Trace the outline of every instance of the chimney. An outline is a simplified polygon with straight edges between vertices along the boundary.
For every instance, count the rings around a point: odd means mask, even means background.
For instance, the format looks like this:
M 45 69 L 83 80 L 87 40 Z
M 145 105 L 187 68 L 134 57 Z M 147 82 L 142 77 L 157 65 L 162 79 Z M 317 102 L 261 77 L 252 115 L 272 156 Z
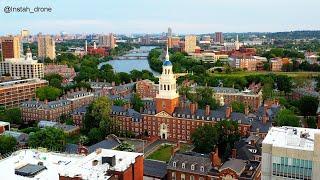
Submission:
M 231 157 L 235 159 L 236 159 L 237 154 L 237 150 L 236 149 L 232 149 L 232 153 Z
M 229 105 L 226 109 L 226 113 L 224 114 L 226 114 L 226 118 L 230 118 L 231 117 L 232 109 Z
M 196 104 L 194 103 L 190 103 L 190 110 L 192 115 L 194 115 L 196 110 Z
M 266 124 L 268 122 L 268 118 L 267 115 L 263 115 L 262 120 L 263 124 Z
M 211 152 L 211 162 L 213 167 L 215 167 L 219 168 L 221 164 L 221 159 L 219 158 L 218 149 L 219 148 L 215 148 L 215 152 Z
M 255 145 L 255 141 L 254 140 L 250 140 L 250 145 Z
M 208 116 L 210 115 L 210 105 L 206 105 L 205 110 L 205 115 Z
M 46 98 L 44 102 L 46 104 L 48 104 L 48 100 Z
M 113 81 L 112 80 L 111 86 L 115 87 L 113 86 L 115 86 L 115 82 Z

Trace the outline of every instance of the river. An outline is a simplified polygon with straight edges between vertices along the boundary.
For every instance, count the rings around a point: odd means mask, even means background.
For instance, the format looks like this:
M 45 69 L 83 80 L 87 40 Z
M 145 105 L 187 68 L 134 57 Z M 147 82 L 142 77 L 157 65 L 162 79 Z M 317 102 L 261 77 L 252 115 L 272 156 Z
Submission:
M 124 59 L 122 60 L 112 60 L 105 62 L 101 63 L 98 65 L 99 69 L 104 65 L 106 64 L 110 64 L 116 72 L 123 72 L 130 73 L 131 70 L 139 70 L 139 71 L 143 70 L 147 70 L 151 72 L 155 75 L 159 75 L 159 73 L 154 71 L 150 68 L 148 60 L 134 59 Z M 148 55 L 151 50 L 157 47 L 155 46 L 141 46 L 138 50 L 144 51 L 144 53 L 129 53 L 124 55 L 124 57 L 127 56 L 133 56 Z M 147 53 L 145 52 L 146 50 L 147 52 Z

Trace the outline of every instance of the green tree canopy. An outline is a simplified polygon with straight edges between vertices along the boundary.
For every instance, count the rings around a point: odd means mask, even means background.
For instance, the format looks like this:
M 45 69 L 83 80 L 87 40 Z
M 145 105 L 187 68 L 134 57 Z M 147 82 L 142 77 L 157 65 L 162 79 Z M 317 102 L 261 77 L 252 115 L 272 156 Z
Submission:
M 18 124 L 18 125 L 23 123 L 21 117 L 21 110 L 18 108 L 13 108 L 11 109 L 1 109 L 0 112 L 0 117 L 3 121 L 10 122 L 12 124 Z
M 306 116 L 315 116 L 316 114 L 317 109 L 319 104 L 319 102 L 318 98 L 311 96 L 304 96 L 300 98 L 298 103 L 299 105 L 298 107 L 301 113 L 301 115 Z
M 59 89 L 54 87 L 48 86 L 46 87 L 42 87 L 37 89 L 36 92 L 36 96 L 42 101 L 46 100 L 46 99 L 50 101 L 56 100 L 61 94 L 63 92 Z
M 65 136 L 64 132 L 60 129 L 59 129 L 52 127 L 49 127 L 42 129 L 33 133 L 30 133 L 29 139 L 28 143 L 30 147 L 36 148 L 41 147 L 56 151 L 60 151 L 63 150 L 66 136 Z
M 131 102 L 133 106 L 133 109 L 138 112 L 140 112 L 140 109 L 143 108 L 144 105 L 142 100 L 141 99 L 138 94 L 134 94 L 132 98 L 131 97 Z
M 279 126 L 287 126 L 300 127 L 300 123 L 299 119 L 292 111 L 287 109 L 284 109 L 277 113 L 277 114 L 275 118 L 276 125 Z
M 231 107 L 232 105 L 232 109 L 234 112 L 245 113 L 245 104 L 242 102 L 234 101 L 233 103 L 232 101 Z
M 6 135 L 1 135 L 0 138 L 0 154 L 7 154 L 5 153 L 13 152 L 15 150 L 17 143 L 16 139 L 14 137 Z
M 210 125 L 206 125 L 196 128 L 196 130 L 192 133 L 191 138 L 191 139 L 195 147 L 195 151 L 197 152 L 208 153 L 212 151 L 218 143 L 219 134 L 214 126 Z

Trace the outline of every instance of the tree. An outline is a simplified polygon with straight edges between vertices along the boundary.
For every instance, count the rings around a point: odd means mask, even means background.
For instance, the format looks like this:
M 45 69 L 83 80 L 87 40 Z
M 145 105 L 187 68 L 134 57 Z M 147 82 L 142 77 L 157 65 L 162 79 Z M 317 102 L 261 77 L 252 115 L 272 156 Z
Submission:
M 63 77 L 61 75 L 57 74 L 49 74 L 48 76 L 47 74 L 44 78 L 48 81 L 50 86 L 58 88 L 61 88 L 61 84 L 63 80 Z
M 292 78 L 291 78 L 286 75 L 278 75 L 276 78 L 275 82 L 276 82 L 278 90 L 285 92 L 286 94 L 292 91 L 293 84 L 292 83 Z
M 128 143 L 129 142 L 123 141 L 117 148 L 117 150 L 130 152 L 134 152 L 134 150 L 135 150 L 133 145 Z
M 14 137 L 6 135 L 1 135 L 0 138 L 0 154 L 5 154 L 11 152 L 13 152 L 15 150 L 17 143 L 16 139 Z
M 238 123 L 234 121 L 222 120 L 224 121 L 219 121 L 215 126 L 217 130 L 219 136 L 218 137 L 218 142 L 219 154 L 222 159 L 222 160 L 226 160 L 229 157 L 231 149 L 234 148 L 234 143 L 240 139 L 240 136 L 238 128 Z
M 90 143 L 93 144 L 98 142 L 104 139 L 104 135 L 103 134 L 99 128 L 94 128 L 90 130 L 88 134 L 88 138 Z
M 23 123 L 21 117 L 21 110 L 18 108 L 14 108 L 10 109 L 2 109 L 0 112 L 0 117 L 3 121 L 10 122 L 10 123 L 19 125 Z
M 48 86 L 46 87 L 42 87 L 37 89 L 36 92 L 36 96 L 42 101 L 47 100 L 51 101 L 55 100 L 61 95 L 62 91 L 59 89 L 54 87 Z
M 126 104 L 126 101 L 122 99 L 117 99 L 113 101 L 113 104 L 116 106 L 122 106 Z
M 196 89 L 196 101 L 198 104 L 200 108 L 205 108 L 206 105 L 210 105 L 211 110 L 212 109 L 216 109 L 218 106 L 218 104 L 214 98 L 213 95 L 214 92 L 213 89 L 206 87 L 202 88 L 200 88 Z
M 87 112 L 83 121 L 83 129 L 85 133 L 89 133 L 89 131 L 93 128 L 99 128 L 99 131 L 102 132 L 106 132 L 106 129 L 100 129 L 101 125 L 106 126 L 110 125 L 111 123 L 110 112 L 111 114 L 111 101 L 106 97 L 101 97 L 97 99 L 94 102 L 88 106 L 87 111 Z M 106 123 L 101 123 L 104 122 Z
M 310 128 L 317 129 L 317 121 L 315 117 L 309 117 L 305 119 L 307 121 L 305 121 L 309 129 Z
M 66 136 L 65 136 L 64 132 L 60 129 L 59 129 L 52 127 L 46 127 L 48 128 L 41 129 L 41 130 L 30 134 L 28 143 L 30 147 L 36 148 L 41 147 L 51 149 L 49 150 L 59 151 L 63 150 Z
M 277 126 L 287 126 L 300 127 L 300 123 L 299 119 L 291 110 L 287 109 L 282 109 L 284 110 L 280 110 L 280 112 L 278 112 L 275 118 L 275 122 Z
M 299 105 L 298 107 L 302 115 L 306 117 L 307 116 L 315 116 L 316 114 L 317 109 L 319 104 L 318 98 L 311 96 L 304 96 L 300 98 L 298 103 Z
M 205 124 L 204 126 L 201 126 L 197 128 L 196 129 L 191 135 L 191 139 L 195 148 L 194 150 L 197 152 L 206 153 L 210 153 L 215 147 L 218 143 L 218 139 L 219 135 L 216 128 L 214 126 Z
M 232 110 L 235 112 L 241 113 L 245 113 L 245 104 L 243 102 L 239 102 L 235 101 L 233 103 L 232 101 L 231 107 L 232 105 Z
M 133 109 L 138 112 L 140 112 L 141 108 L 143 108 L 144 105 L 142 100 L 141 99 L 138 94 L 134 94 L 132 98 L 131 97 L 131 102 L 133 106 Z

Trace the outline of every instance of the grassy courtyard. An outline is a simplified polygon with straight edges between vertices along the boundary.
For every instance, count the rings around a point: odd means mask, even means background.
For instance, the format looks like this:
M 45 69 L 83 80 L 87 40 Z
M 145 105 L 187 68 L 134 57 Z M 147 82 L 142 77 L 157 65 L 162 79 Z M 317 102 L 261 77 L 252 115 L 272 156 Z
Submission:
M 147 159 L 151 159 L 161 161 L 168 162 L 170 160 L 171 156 L 171 151 L 172 145 L 167 144 L 163 144 L 162 146 L 155 151 L 148 156 Z

